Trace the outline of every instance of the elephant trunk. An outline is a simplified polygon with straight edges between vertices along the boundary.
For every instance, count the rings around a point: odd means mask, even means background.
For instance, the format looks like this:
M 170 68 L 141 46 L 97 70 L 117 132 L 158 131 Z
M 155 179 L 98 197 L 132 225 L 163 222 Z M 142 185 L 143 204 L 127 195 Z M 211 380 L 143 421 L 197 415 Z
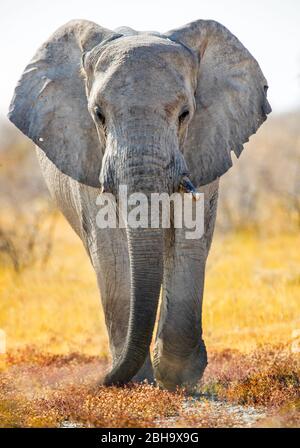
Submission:
M 158 305 L 162 276 L 162 233 L 161 229 L 127 229 L 130 261 L 131 279 L 131 293 L 130 314 L 126 341 L 124 347 L 121 357 L 110 373 L 105 378 L 104 385 L 121 385 L 129 382 L 142 366 L 148 353 L 152 337 Z
M 147 228 L 133 228 L 127 223 L 126 231 L 127 235 L 130 264 L 131 284 L 131 290 L 130 309 L 127 336 L 122 353 L 116 364 L 106 376 L 104 380 L 104 385 L 122 385 L 130 381 L 133 377 L 141 368 L 149 351 L 157 313 L 159 297 L 163 274 L 163 230 L 160 228 L 150 228 L 150 220 L 148 215 L 148 220 L 149 224 Z M 147 196 L 149 205 L 150 194 L 154 191 L 162 190 L 162 185 L 158 186 L 154 189 L 152 179 L 149 183 L 149 172 L 145 175 L 144 184 L 140 176 L 137 183 L 132 179 L 126 183 L 128 186 L 128 194 L 139 191 L 143 193 Z

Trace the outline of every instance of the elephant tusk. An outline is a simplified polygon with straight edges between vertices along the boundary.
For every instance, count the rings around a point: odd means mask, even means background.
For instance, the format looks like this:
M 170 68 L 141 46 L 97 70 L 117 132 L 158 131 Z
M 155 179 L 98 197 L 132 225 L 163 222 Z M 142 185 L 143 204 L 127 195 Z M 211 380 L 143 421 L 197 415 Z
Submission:
M 197 201 L 200 199 L 201 195 L 195 188 L 191 181 L 190 180 L 187 176 L 183 176 L 179 185 L 179 191 L 181 191 L 185 193 L 191 193 L 193 197 L 194 200 Z

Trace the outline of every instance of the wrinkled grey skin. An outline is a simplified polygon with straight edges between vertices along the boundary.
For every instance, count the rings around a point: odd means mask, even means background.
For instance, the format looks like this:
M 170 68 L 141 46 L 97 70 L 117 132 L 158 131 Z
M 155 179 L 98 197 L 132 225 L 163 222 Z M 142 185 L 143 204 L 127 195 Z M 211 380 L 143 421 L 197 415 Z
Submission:
M 36 143 L 38 156 L 49 190 L 69 222 L 82 240 L 96 272 L 109 336 L 113 367 L 104 380 L 104 385 L 123 384 L 131 380 L 156 379 L 163 387 L 173 390 L 177 385 L 192 388 L 200 378 L 208 362 L 202 335 L 202 300 L 206 260 L 210 247 L 216 215 L 219 177 L 231 167 L 231 150 L 239 157 L 246 141 L 258 128 L 271 110 L 266 97 L 267 83 L 256 61 L 237 39 L 223 26 L 213 21 L 197 21 L 163 35 L 151 32 L 137 32 L 125 27 L 113 32 L 90 22 L 78 20 L 70 22 L 55 32 L 39 50 L 22 75 L 11 104 L 9 118 L 26 135 Z M 199 240 L 185 240 L 185 229 L 98 229 L 95 218 L 98 211 L 95 199 L 102 189 L 115 194 L 119 184 L 127 184 L 129 194 L 139 191 L 145 193 L 178 191 L 182 177 L 187 174 L 196 187 L 205 193 L 205 235 Z M 152 367 L 149 351 L 161 287 L 162 301 Z

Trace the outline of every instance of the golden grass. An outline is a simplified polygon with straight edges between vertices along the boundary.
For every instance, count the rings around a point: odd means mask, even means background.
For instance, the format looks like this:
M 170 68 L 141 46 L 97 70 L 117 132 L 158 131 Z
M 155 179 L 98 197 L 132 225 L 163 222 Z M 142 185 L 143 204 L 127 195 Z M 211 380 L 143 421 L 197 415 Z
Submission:
M 155 420 L 164 417 L 171 417 L 179 413 L 182 403 L 182 395 L 161 390 L 145 384 L 128 386 L 123 388 L 109 387 L 111 388 L 99 387 L 96 391 L 91 388 L 91 383 L 97 380 L 104 367 L 99 360 L 92 357 L 73 355 L 69 356 L 57 355 L 53 357 L 29 350 L 23 360 L 20 351 L 16 356 L 9 356 L 8 367 L 5 372 L 0 375 L 0 427 L 54 427 L 61 426 L 66 422 L 86 427 L 150 427 L 155 426 Z
M 260 344 L 271 343 L 275 344 L 286 343 L 292 343 L 293 332 L 300 328 L 300 234 L 295 233 L 274 235 L 261 237 L 254 232 L 241 232 L 230 234 L 223 238 L 217 236 L 214 241 L 208 263 L 204 304 L 204 326 L 205 338 L 210 348 L 234 348 L 248 351 Z
M 300 235 L 296 233 L 261 237 L 253 232 L 240 231 L 223 237 L 216 234 L 208 261 L 203 314 L 204 336 L 209 349 L 235 348 L 247 352 L 260 344 L 269 343 L 291 343 L 293 331 L 300 328 Z M 0 269 L 0 327 L 6 332 L 8 350 L 29 345 L 36 345 L 51 352 L 64 353 L 75 351 L 92 355 L 108 355 L 107 339 L 102 310 L 94 272 L 80 240 L 61 216 L 57 224 L 53 246 L 53 252 L 46 266 L 35 265 L 23 270 L 20 274 L 16 274 L 9 264 Z
M 44 348 L 51 352 L 64 353 L 71 351 L 78 351 L 88 354 L 107 355 L 107 340 L 102 310 L 94 273 L 81 242 L 61 216 L 56 229 L 53 252 L 46 266 L 35 265 L 23 270 L 20 274 L 16 274 L 9 264 L 0 270 L 0 327 L 6 332 L 8 350 L 25 346 L 29 344 Z
M 300 403 L 300 359 L 285 346 L 267 346 L 247 354 L 232 350 L 224 350 L 220 352 L 211 352 L 209 364 L 200 385 L 200 393 L 199 398 L 185 397 L 183 390 L 171 393 L 146 384 L 140 385 L 129 385 L 122 388 L 93 386 L 103 375 L 108 363 L 101 358 L 76 353 L 65 355 L 44 353 L 35 348 L 28 348 L 10 352 L 6 356 L 6 368 L 0 372 L 0 427 L 55 427 L 67 424 L 89 427 L 229 427 L 250 426 L 254 424 L 258 426 L 282 426 L 297 427 L 300 423 L 299 407 Z
M 80 241 L 62 217 L 58 218 L 52 252 L 47 265 L 35 264 L 17 273 L 9 263 L 0 268 L 0 326 L 7 334 L 7 355 L 0 355 L 0 426 L 57 426 L 68 420 L 86 426 L 146 427 L 159 425 L 171 416 L 175 426 L 236 426 L 236 421 L 226 412 L 215 416 L 210 397 L 241 405 L 264 406 L 271 411 L 261 424 L 269 426 L 299 426 L 299 402 L 300 374 L 297 332 L 300 328 L 300 237 L 297 233 L 264 235 L 248 230 L 240 231 L 223 236 L 216 234 L 208 262 L 204 306 L 204 334 L 209 356 L 209 363 L 201 388 L 203 399 L 188 416 L 183 411 L 184 396 L 180 393 L 172 394 L 147 385 L 124 388 L 101 388 L 96 392 L 90 390 L 90 384 L 103 375 L 108 363 L 107 335 L 94 272 Z

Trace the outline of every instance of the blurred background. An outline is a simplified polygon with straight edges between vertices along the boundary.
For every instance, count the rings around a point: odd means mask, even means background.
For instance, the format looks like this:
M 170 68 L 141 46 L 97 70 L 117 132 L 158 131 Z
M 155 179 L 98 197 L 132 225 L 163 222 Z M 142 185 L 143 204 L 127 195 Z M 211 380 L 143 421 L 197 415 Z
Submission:
M 257 0 L 245 1 L 235 0 L 183 1 L 176 0 L 128 1 L 114 0 L 107 2 L 96 0 L 75 1 L 57 0 L 9 0 L 0 4 L 0 35 L 1 49 L 0 94 L 0 252 L 2 299 L 0 306 L 0 326 L 10 333 L 9 344 L 20 344 L 33 340 L 29 328 L 36 328 L 35 342 L 40 339 L 47 341 L 48 347 L 62 347 L 66 340 L 72 344 L 81 330 L 99 345 L 99 336 L 88 318 L 77 325 L 77 330 L 70 324 L 70 337 L 62 341 L 58 300 L 65 295 L 71 301 L 78 297 L 78 309 L 87 304 L 98 309 L 97 291 L 94 277 L 80 243 L 51 202 L 38 166 L 32 144 L 7 120 L 6 115 L 15 86 L 24 68 L 40 45 L 58 27 L 73 18 L 90 19 L 110 29 L 125 25 L 141 30 L 150 29 L 163 32 L 199 18 L 217 20 L 230 29 L 257 59 L 269 83 L 269 98 L 273 111 L 266 122 L 250 140 L 240 158 L 222 179 L 216 236 L 208 266 L 207 295 L 207 327 L 218 328 L 212 335 L 212 343 L 224 343 L 221 320 L 222 306 L 245 310 L 245 299 L 250 307 L 243 315 L 248 328 L 261 321 L 265 325 L 265 310 L 250 312 L 260 296 L 257 285 L 268 288 L 261 293 L 263 300 L 272 298 L 272 304 L 277 306 L 273 318 L 277 323 L 285 319 L 294 322 L 292 327 L 298 328 L 299 317 L 295 316 L 300 277 L 298 253 L 300 221 L 300 6 L 299 0 Z M 36 319 L 18 312 L 24 307 L 24 301 L 40 317 Z M 236 311 L 236 321 L 228 321 L 228 332 L 241 326 L 240 314 Z M 56 323 L 48 321 L 50 303 L 58 311 Z M 241 285 L 236 278 L 242 278 L 246 271 L 248 280 Z M 61 324 L 65 332 L 67 327 L 65 319 Z M 226 300 L 223 291 L 229 290 Z M 78 273 L 77 266 L 85 266 Z M 285 334 L 290 334 L 290 323 Z M 20 310 L 14 308 L 19 302 Z
M 3 348 L 6 340 L 6 354 L 0 354 L 0 426 L 60 426 L 70 418 L 84 426 L 122 426 L 165 425 L 164 416 L 178 415 L 180 405 L 176 398 L 154 388 L 111 391 L 105 388 L 95 397 L 81 387 L 103 376 L 109 357 L 107 335 L 94 272 L 81 242 L 51 201 L 40 173 L 33 146 L 6 118 L 10 100 L 19 77 L 38 47 L 62 24 L 74 18 L 89 19 L 111 29 L 125 25 L 141 30 L 155 30 L 163 32 L 200 18 L 217 20 L 231 30 L 257 59 L 269 83 L 269 100 L 274 112 L 250 140 L 240 158 L 222 178 L 216 230 L 207 266 L 203 314 L 203 327 L 209 362 L 201 387 L 200 408 L 188 420 L 183 416 L 179 426 L 249 426 L 264 415 L 269 416 L 262 426 L 300 426 L 300 181 L 300 0 L 109 0 L 5 0 L 0 2 L 0 34 L 1 56 L 0 85 L 0 334 Z M 254 414 L 258 405 L 261 413 Z

